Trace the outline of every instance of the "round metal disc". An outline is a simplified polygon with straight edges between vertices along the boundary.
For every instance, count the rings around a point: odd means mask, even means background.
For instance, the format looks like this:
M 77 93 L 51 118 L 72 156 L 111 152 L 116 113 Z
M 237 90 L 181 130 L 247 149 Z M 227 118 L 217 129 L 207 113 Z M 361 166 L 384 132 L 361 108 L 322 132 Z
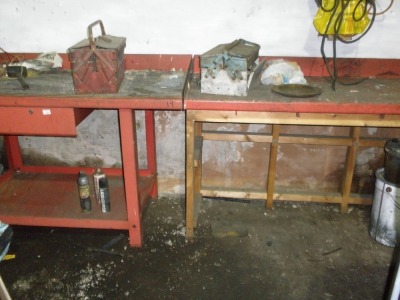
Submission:
M 309 85 L 301 84 L 282 84 L 284 85 L 280 85 L 272 87 L 272 91 L 281 95 L 291 97 L 310 97 L 315 96 L 321 94 L 321 90 L 317 87 Z

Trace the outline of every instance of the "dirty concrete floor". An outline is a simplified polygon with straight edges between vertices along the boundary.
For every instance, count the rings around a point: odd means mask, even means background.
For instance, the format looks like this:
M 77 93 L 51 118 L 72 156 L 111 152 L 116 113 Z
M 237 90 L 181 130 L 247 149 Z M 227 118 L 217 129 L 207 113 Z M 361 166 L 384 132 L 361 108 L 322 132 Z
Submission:
M 149 204 L 144 215 L 144 245 L 142 249 L 129 248 L 126 231 L 18 227 L 14 226 L 15 233 L 9 253 L 16 253 L 16 259 L 0 262 L 0 273 L 13 299 L 364 299 L 383 299 L 387 290 L 387 277 L 392 271 L 394 249 L 379 244 L 368 235 L 370 207 L 351 207 L 349 214 L 341 214 L 336 205 L 277 203 L 272 211 L 266 211 L 262 202 L 243 203 L 218 200 L 203 200 L 196 237 L 193 242 L 188 242 L 184 235 L 184 198 L 162 198 Z M 210 226 L 221 221 L 246 229 L 249 235 L 243 237 L 214 237 Z M 91 251 L 90 248 L 98 248 L 121 234 L 122 239 L 111 248 L 114 254 L 108 254 Z

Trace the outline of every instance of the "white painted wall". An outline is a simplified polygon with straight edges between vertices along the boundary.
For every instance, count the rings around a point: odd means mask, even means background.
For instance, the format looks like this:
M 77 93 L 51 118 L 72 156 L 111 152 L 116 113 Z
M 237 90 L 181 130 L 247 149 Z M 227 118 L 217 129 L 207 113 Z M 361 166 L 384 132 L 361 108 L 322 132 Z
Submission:
M 11 52 L 40 52 L 49 51 L 66 52 L 68 48 L 86 36 L 86 28 L 91 22 L 102 18 L 107 33 L 128 38 L 126 53 L 171 53 L 200 54 L 221 43 L 229 42 L 238 38 L 243 38 L 261 45 L 261 55 L 282 56 L 319 56 L 320 39 L 317 35 L 312 23 L 317 7 L 314 0 L 216 0 L 204 0 L 200 1 L 186 0 L 148 0 L 144 1 L 134 0 L 101 1 L 94 0 L 2 0 L 0 4 L 0 47 Z M 339 45 L 338 56 L 353 57 L 373 57 L 400 58 L 399 48 L 400 38 L 398 31 L 400 21 L 399 17 L 400 1 L 396 1 L 390 11 L 377 19 L 374 26 L 365 38 L 358 43 L 350 46 Z M 377 0 L 378 10 L 384 9 L 391 0 Z
M 190 0 L 148 0 L 142 1 L 132 0 L 101 1 L 97 0 L 0 0 L 0 47 L 9 52 L 44 52 L 49 51 L 66 52 L 69 47 L 86 37 L 86 29 L 89 24 L 98 19 L 103 20 L 107 34 L 127 37 L 125 53 L 174 54 L 200 54 L 219 44 L 230 42 L 238 38 L 243 38 L 261 45 L 260 55 L 271 56 L 320 56 L 320 38 L 314 28 L 312 23 L 317 7 L 314 0 L 219 0 L 215 1 L 209 0 L 194 1 Z M 78 139 L 26 137 L 19 138 L 27 159 L 40 153 L 51 162 L 60 160 L 68 164 L 84 164 L 88 158 L 101 159 L 105 166 L 118 166 L 120 162 L 116 113 L 112 111 L 98 111 L 85 120 L 78 128 Z M 185 160 L 184 151 L 184 112 L 156 112 L 158 170 L 161 193 L 184 193 Z M 347 57 L 400 58 L 400 37 L 398 30 L 400 23 L 400 4 L 397 0 L 391 10 L 383 16 L 378 17 L 373 27 L 366 37 L 351 46 L 338 44 L 338 57 Z M 377 0 L 379 10 L 384 9 L 390 0 Z M 103 133 L 102 147 L 98 142 L 97 135 L 98 131 Z M 138 124 L 143 121 L 139 114 Z M 93 35 L 98 34 L 97 28 Z

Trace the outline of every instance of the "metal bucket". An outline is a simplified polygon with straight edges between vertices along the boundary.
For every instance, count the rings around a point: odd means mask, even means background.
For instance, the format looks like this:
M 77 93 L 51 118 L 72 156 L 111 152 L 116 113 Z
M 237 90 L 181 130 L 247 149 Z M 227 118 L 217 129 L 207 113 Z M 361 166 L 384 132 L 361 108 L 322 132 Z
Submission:
M 385 169 L 384 176 L 385 180 L 391 183 L 398 185 L 400 184 L 400 139 L 395 138 L 387 141 L 384 148 L 385 152 L 385 160 L 384 171 Z
M 400 246 L 400 186 L 397 186 L 385 180 L 383 168 L 376 170 L 376 182 L 370 221 L 369 228 L 369 235 L 379 243 L 392 247 Z

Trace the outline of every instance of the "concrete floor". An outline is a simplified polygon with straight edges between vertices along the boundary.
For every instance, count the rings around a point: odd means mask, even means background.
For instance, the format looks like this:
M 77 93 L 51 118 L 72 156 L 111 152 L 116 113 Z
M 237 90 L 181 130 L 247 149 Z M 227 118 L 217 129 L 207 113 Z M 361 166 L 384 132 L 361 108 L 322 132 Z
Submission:
M 13 299 L 364 299 L 383 299 L 387 293 L 388 276 L 392 273 L 394 249 L 379 244 L 368 235 L 370 207 L 351 207 L 349 214 L 339 214 L 338 206 L 317 204 L 277 203 L 272 211 L 266 211 L 261 201 L 248 203 L 217 200 L 203 200 L 198 228 L 193 242 L 186 241 L 184 233 L 184 200 L 177 198 L 162 198 L 155 202 L 150 203 L 144 214 L 145 239 L 143 248 L 135 249 L 128 246 L 127 235 L 124 231 L 13 227 L 15 232 L 9 253 L 16 253 L 16 259 L 0 262 L 0 273 Z M 240 237 L 216 237 L 222 221 L 224 226 L 240 229 L 248 235 Z M 115 238 L 122 238 L 111 248 L 112 254 L 93 251 Z

